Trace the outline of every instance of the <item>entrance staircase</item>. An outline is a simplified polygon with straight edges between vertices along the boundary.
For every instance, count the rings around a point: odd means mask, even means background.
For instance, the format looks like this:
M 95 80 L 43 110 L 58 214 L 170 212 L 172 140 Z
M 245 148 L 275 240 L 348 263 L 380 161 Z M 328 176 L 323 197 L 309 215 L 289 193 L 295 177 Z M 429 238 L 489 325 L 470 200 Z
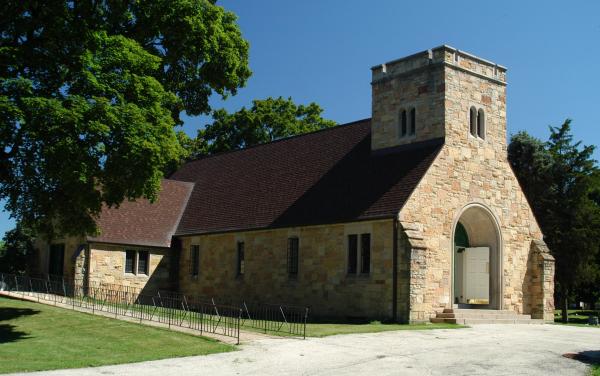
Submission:
M 476 309 L 452 308 L 446 308 L 442 313 L 437 313 L 436 317 L 429 320 L 433 323 L 447 323 L 468 325 L 483 324 L 543 324 L 543 319 L 532 319 L 530 315 L 517 314 L 516 312 L 508 310 Z

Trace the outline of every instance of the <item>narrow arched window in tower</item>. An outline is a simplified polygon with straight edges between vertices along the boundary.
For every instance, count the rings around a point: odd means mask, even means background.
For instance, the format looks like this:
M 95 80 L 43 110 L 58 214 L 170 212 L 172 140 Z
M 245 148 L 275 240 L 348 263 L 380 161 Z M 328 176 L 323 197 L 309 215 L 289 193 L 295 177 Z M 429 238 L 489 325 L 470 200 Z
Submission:
M 416 131 L 416 109 L 413 107 L 410 112 L 410 135 L 415 135 Z
M 477 136 L 482 139 L 485 139 L 485 118 L 484 111 L 483 109 L 479 109 L 477 113 Z
M 399 128 L 399 132 L 398 132 L 400 137 L 405 137 L 407 133 L 407 114 L 406 110 L 402 110 L 400 111 Z
M 469 113 L 469 120 L 470 134 L 475 137 L 477 137 L 477 111 L 475 107 L 471 107 Z

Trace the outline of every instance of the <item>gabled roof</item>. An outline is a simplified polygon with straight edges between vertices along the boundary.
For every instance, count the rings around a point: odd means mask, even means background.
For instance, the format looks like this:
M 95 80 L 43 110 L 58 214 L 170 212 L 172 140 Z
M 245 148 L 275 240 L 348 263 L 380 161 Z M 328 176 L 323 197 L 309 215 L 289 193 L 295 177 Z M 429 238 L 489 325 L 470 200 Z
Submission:
M 172 175 L 170 179 L 196 183 L 175 235 L 186 235 L 243 230 L 334 223 L 389 217 L 397 214 L 431 164 L 441 147 L 443 140 L 436 140 L 378 152 L 371 152 L 371 121 L 368 119 L 236 151 L 216 155 L 188 162 Z
M 96 223 L 100 232 L 98 237 L 88 237 L 88 241 L 93 242 L 159 247 L 170 247 L 171 241 L 192 191 L 193 184 L 180 181 L 163 179 L 161 183 L 161 190 L 156 201 L 152 203 L 145 199 L 141 199 L 134 201 L 125 201 L 117 208 L 104 207 Z

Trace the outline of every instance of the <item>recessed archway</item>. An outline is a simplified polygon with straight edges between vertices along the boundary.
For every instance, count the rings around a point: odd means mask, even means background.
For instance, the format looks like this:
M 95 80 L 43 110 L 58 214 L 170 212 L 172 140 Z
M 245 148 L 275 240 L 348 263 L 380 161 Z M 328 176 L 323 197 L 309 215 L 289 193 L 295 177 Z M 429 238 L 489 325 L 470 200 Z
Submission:
M 452 237 L 452 284 L 451 291 L 453 303 L 472 308 L 502 309 L 502 239 L 498 221 L 491 211 L 483 205 L 474 203 L 466 206 L 458 213 L 453 226 Z

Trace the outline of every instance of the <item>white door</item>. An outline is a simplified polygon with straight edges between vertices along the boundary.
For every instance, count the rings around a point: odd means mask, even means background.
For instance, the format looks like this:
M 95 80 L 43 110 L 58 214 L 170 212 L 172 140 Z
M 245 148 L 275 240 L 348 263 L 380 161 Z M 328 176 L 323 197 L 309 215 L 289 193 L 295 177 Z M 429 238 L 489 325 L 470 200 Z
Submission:
M 472 248 L 466 248 L 463 254 L 463 294 L 465 302 L 471 304 L 489 304 L 489 268 L 490 252 L 489 247 L 476 247 Z

